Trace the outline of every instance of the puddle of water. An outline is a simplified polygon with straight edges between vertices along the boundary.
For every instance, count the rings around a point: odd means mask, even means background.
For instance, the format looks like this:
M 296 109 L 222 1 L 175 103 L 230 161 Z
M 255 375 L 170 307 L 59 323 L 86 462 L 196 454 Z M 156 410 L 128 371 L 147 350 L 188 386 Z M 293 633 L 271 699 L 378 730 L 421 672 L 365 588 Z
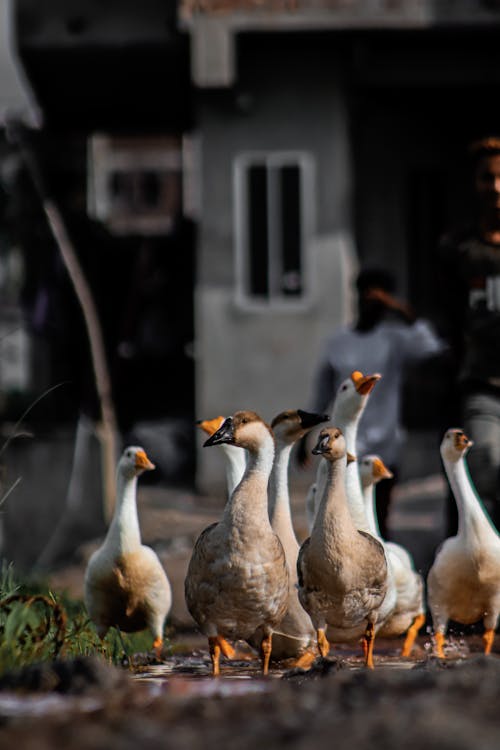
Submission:
M 22 695 L 4 693 L 0 695 L 0 717 L 7 718 L 29 718 L 44 717 L 52 715 L 59 715 L 73 710 L 83 713 L 89 713 L 97 711 L 103 707 L 103 701 L 95 697 L 71 697 L 54 694 L 40 695 Z

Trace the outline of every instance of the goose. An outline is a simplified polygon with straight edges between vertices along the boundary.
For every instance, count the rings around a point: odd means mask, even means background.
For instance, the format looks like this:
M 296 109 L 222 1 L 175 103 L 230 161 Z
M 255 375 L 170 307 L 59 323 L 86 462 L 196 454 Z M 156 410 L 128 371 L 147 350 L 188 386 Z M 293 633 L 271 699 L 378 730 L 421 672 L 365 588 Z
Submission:
M 151 548 L 142 544 L 136 503 L 137 479 L 144 471 L 154 470 L 155 466 L 148 458 L 143 448 L 136 446 L 129 446 L 124 450 L 117 467 L 117 495 L 114 515 L 103 543 L 91 556 L 86 569 L 84 583 L 84 599 L 90 618 L 94 623 L 99 636 L 102 640 L 111 626 L 126 632 L 135 632 L 149 627 L 154 639 L 153 648 L 159 658 L 162 650 L 164 622 L 170 610 L 172 599 L 170 583 L 157 555 Z
M 279 660 L 295 658 L 294 666 L 306 668 L 317 656 L 315 645 L 315 631 L 309 616 L 303 608 L 298 599 L 297 586 L 297 561 L 299 546 L 294 530 L 291 516 L 288 480 L 288 470 L 291 451 L 294 444 L 319 423 L 329 421 L 329 416 L 311 413 L 298 409 L 284 411 L 277 415 L 271 422 L 276 444 L 276 453 L 269 484 L 269 514 L 272 528 L 279 538 L 284 548 L 289 574 L 289 589 L 287 611 L 273 636 L 272 658 Z
M 230 497 L 235 488 L 240 482 L 246 467 L 246 455 L 244 450 L 235 446 L 227 444 L 223 444 L 220 446 L 226 456 L 226 484 L 228 497 Z M 210 420 L 201 420 L 197 422 L 198 426 L 206 433 L 211 436 L 220 428 L 224 421 L 224 417 L 220 416 Z
M 467 469 L 465 457 L 472 444 L 462 429 L 451 428 L 445 433 L 440 448 L 444 468 L 458 507 L 458 531 L 456 535 L 445 540 L 437 552 L 427 580 L 428 602 L 432 617 L 436 656 L 444 658 L 445 633 L 450 619 L 465 625 L 482 620 L 485 628 L 483 638 L 485 655 L 491 652 L 500 611 L 500 538 L 477 494 Z
M 373 647 L 375 636 L 375 628 L 381 607 L 386 596 L 388 570 L 383 545 L 368 533 L 357 528 L 348 506 L 345 483 L 347 461 L 352 462 L 353 458 L 346 450 L 346 442 L 340 429 L 333 427 L 322 428 L 313 453 L 322 456 L 328 467 L 326 486 L 319 505 L 311 534 L 300 548 L 297 565 L 300 602 L 309 614 L 316 631 L 318 648 L 322 657 L 328 656 L 330 647 L 325 628 L 329 626 L 342 635 L 345 630 L 348 634 L 360 627 L 364 628 L 365 666 L 373 668 Z
M 401 656 L 410 656 L 415 640 L 419 630 L 425 622 L 424 586 L 422 577 L 415 570 L 412 558 L 406 549 L 396 543 L 384 541 L 381 537 L 376 514 L 375 497 L 375 485 L 383 479 L 393 477 L 392 473 L 387 468 L 380 457 L 375 455 L 366 455 L 359 460 L 359 471 L 364 497 L 366 513 L 371 533 L 383 544 L 388 563 L 393 572 L 393 578 L 396 591 L 396 602 L 394 610 L 390 617 L 377 630 L 377 635 L 384 637 L 393 637 L 407 633 L 401 652 Z
M 221 520 L 205 529 L 198 538 L 191 557 L 185 581 L 185 596 L 188 609 L 202 632 L 208 639 L 213 675 L 220 675 L 220 653 L 230 657 L 234 652 L 226 639 L 259 640 L 263 674 L 268 674 L 273 631 L 285 614 L 288 602 L 289 580 L 284 549 L 269 521 L 267 488 L 274 457 L 274 438 L 270 427 L 253 411 L 239 411 L 224 420 L 221 427 L 205 442 L 204 447 L 227 443 L 248 450 L 248 462 L 242 479 L 227 502 Z
M 334 402 L 332 420 L 343 433 L 348 453 L 355 458 L 357 434 L 359 422 L 372 392 L 377 383 L 382 377 L 379 373 L 365 375 L 360 371 L 356 370 L 341 382 L 337 390 Z M 356 528 L 371 534 L 371 529 L 366 515 L 363 492 L 360 480 L 357 461 L 350 461 L 347 465 L 345 476 L 345 487 L 348 506 Z M 387 572 L 387 583 L 385 599 L 378 614 L 378 628 L 390 618 L 396 606 L 397 593 L 393 568 L 389 564 Z M 344 642 L 353 642 L 364 635 L 364 625 L 359 625 L 350 630 L 346 628 L 339 629 L 329 626 L 328 636 L 335 641 Z M 320 461 L 318 465 L 316 480 L 315 503 L 317 507 L 324 492 L 328 473 L 328 462 Z M 314 518 L 315 510 L 311 508 L 311 495 L 306 502 L 306 508 L 309 501 L 309 519 Z

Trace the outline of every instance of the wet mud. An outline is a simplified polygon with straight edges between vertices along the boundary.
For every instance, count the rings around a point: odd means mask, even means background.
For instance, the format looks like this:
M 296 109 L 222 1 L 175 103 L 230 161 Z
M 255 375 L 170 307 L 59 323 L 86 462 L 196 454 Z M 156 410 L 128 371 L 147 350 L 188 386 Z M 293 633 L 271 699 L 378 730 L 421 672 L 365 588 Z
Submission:
M 482 656 L 480 636 L 451 639 L 453 648 L 445 662 L 431 656 L 429 638 L 420 637 L 413 658 L 400 659 L 395 643 L 380 643 L 374 672 L 363 668 L 361 654 L 354 648 L 336 648 L 327 659 L 318 659 L 308 671 L 274 666 L 268 679 L 261 676 L 258 661 L 250 654 L 249 658 L 223 663 L 221 678 L 211 679 L 209 656 L 205 648 L 174 654 L 157 663 L 143 655 L 136 655 L 128 668 L 111 667 L 95 657 L 31 667 L 3 677 L 0 683 L 0 747 L 33 750 L 68 748 L 76 750 L 104 750 L 178 748 L 189 750 L 231 747 L 240 750 L 257 747 L 304 749 L 313 747 L 340 750 L 394 750 L 402 748 L 433 750 L 496 750 L 500 745 L 500 655 Z

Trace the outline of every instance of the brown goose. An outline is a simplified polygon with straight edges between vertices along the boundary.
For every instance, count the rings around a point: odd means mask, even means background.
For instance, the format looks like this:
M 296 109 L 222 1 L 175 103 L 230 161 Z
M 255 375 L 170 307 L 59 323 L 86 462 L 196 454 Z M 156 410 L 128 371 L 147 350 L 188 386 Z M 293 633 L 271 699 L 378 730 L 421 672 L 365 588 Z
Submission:
M 328 474 L 326 486 L 317 511 L 311 535 L 301 546 L 298 559 L 299 599 L 310 616 L 317 633 L 318 648 L 322 656 L 328 655 L 330 645 L 326 636 L 326 626 L 331 626 L 336 633 L 350 632 L 364 626 L 365 636 L 365 665 L 373 669 L 373 646 L 377 619 L 387 591 L 387 565 L 383 547 L 373 536 L 357 528 L 352 518 L 346 498 L 345 479 L 346 466 L 348 457 L 344 437 L 337 427 L 322 429 L 314 453 L 320 455 L 327 461 Z
M 272 529 L 269 521 L 267 488 L 274 457 L 274 439 L 271 429 L 254 411 L 240 411 L 227 418 L 219 429 L 205 442 L 205 447 L 226 443 L 244 448 L 248 451 L 248 461 L 244 476 L 227 503 L 221 520 L 204 530 L 196 542 L 190 562 L 185 582 L 185 593 L 188 609 L 202 631 L 208 638 L 214 676 L 219 674 L 220 651 L 231 656 L 232 650 L 225 639 L 256 639 L 260 644 L 263 674 L 267 674 L 272 647 L 272 632 L 286 613 L 289 585 L 285 555 L 282 544 Z

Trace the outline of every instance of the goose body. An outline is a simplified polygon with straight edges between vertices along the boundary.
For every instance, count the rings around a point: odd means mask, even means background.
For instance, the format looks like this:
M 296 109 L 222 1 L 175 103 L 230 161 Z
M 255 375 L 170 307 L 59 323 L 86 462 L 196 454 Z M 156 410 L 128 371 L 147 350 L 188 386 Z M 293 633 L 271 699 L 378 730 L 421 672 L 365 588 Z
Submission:
M 133 446 L 125 449 L 118 464 L 117 473 L 117 500 L 113 518 L 102 546 L 91 556 L 85 573 L 84 590 L 85 603 L 90 617 L 96 627 L 99 636 L 103 639 L 110 627 L 114 626 L 125 632 L 134 632 L 148 627 L 154 638 L 154 647 L 159 656 L 162 648 L 164 623 L 171 606 L 171 588 L 166 574 L 156 553 L 149 547 L 142 544 L 137 512 L 136 496 L 137 478 L 142 472 L 154 468 L 142 448 Z
M 325 632 L 327 625 L 340 635 L 340 640 L 349 640 L 352 632 L 361 628 L 365 635 L 366 651 L 366 665 L 373 668 L 373 645 L 377 620 L 387 592 L 387 565 L 383 547 L 373 536 L 356 527 L 347 502 L 345 480 L 347 454 L 343 435 L 338 428 L 330 427 L 322 430 L 313 452 L 322 455 L 328 466 L 327 482 L 316 516 L 311 535 L 301 546 L 297 564 L 300 601 L 310 616 L 317 633 L 318 647 L 322 656 L 328 655 L 329 645 Z
M 500 538 L 478 497 L 466 467 L 465 456 L 472 443 L 461 429 L 450 429 L 445 433 L 441 446 L 441 454 L 445 470 L 458 507 L 459 522 L 457 535 L 446 539 L 438 551 L 428 575 L 427 583 L 429 608 L 431 609 L 437 656 L 444 657 L 443 649 L 447 624 L 450 619 L 463 624 L 470 624 L 482 620 L 485 628 L 484 639 L 485 653 L 490 653 L 500 612 Z
M 402 656 L 409 656 L 411 652 L 418 631 L 425 621 L 424 587 L 422 578 L 414 568 L 412 559 L 408 552 L 401 546 L 392 542 L 387 542 L 381 538 L 376 515 L 375 498 L 375 485 L 383 479 L 392 477 L 392 473 L 388 470 L 379 457 L 374 455 L 368 455 L 361 458 L 359 462 L 359 470 L 361 482 L 363 489 L 366 513 L 371 533 L 383 544 L 389 566 L 392 570 L 392 578 L 396 594 L 396 602 L 393 612 L 377 629 L 377 635 L 385 637 L 392 637 L 407 634 L 402 650 Z
M 267 674 L 272 645 L 272 633 L 286 612 L 289 587 L 288 573 L 283 546 L 271 527 L 269 519 L 267 486 L 274 458 L 274 438 L 268 425 L 254 412 L 240 411 L 225 420 L 221 427 L 205 442 L 206 446 L 228 443 L 248 450 L 248 461 L 243 477 L 226 504 L 221 520 L 204 530 L 195 544 L 185 580 L 185 593 L 188 609 L 203 633 L 208 637 L 214 675 L 218 674 L 220 651 L 228 655 L 232 652 L 225 639 L 257 639 L 261 645 L 263 671 Z

